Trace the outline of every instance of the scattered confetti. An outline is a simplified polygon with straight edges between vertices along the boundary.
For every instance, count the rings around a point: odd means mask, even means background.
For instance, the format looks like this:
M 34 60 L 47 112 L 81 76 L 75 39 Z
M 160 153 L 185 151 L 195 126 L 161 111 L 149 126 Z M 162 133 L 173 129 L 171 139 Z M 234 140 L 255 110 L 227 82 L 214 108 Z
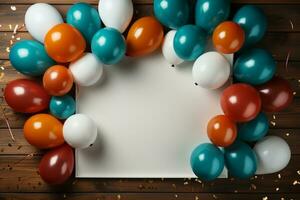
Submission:
M 276 122 L 272 121 L 270 121 L 270 122 L 272 126 L 276 126 Z
M 300 170 L 299 171 L 298 169 L 297 174 L 300 175 Z
M 286 58 L 285 67 L 286 71 L 288 71 L 288 66 L 291 53 L 291 51 L 289 51 Z
M 176 194 L 173 196 L 176 198 L 178 198 L 178 195 Z
M 218 199 L 216 195 L 214 194 L 213 193 L 213 198 L 216 199 Z
M 272 116 L 274 120 L 276 120 L 276 116 L 274 115 Z
M 195 200 L 199 200 L 199 197 L 197 196 L 195 196 Z
M 255 184 L 251 184 L 251 188 L 249 189 L 253 189 L 256 190 L 257 188 Z
M 121 199 L 121 195 L 119 193 L 117 196 L 117 199 Z
M 299 185 L 300 183 L 299 181 L 295 180 L 293 183 L 294 187 L 296 185 Z
M 266 196 L 261 199 L 263 200 L 268 200 L 268 197 Z
M 287 138 L 289 135 L 290 137 L 290 133 L 286 133 Z
M 278 174 L 278 178 L 281 179 L 281 174 Z
M 185 180 L 184 185 L 188 185 L 189 183 L 190 182 L 186 181 Z
M 279 188 L 277 186 L 276 191 L 279 191 Z

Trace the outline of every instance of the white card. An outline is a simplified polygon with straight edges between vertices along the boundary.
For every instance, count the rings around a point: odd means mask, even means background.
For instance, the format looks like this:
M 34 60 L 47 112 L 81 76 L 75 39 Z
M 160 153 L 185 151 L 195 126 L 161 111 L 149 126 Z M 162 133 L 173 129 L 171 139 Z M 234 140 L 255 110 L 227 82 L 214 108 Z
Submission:
M 138 58 L 126 58 L 120 64 L 106 67 L 104 79 L 98 84 L 92 87 L 81 87 L 77 96 L 77 112 L 86 114 L 94 120 L 98 127 L 98 138 L 95 144 L 87 150 L 76 150 L 76 177 L 111 178 L 180 178 L 195 177 L 190 166 L 190 156 L 193 149 L 201 143 L 209 142 L 206 131 L 206 126 L 210 118 L 222 113 L 219 102 L 221 90 L 207 90 L 194 85 L 192 77 L 192 63 L 187 63 L 173 68 L 164 59 L 161 53 L 150 56 Z M 233 55 L 227 55 L 228 60 L 232 63 Z M 227 177 L 227 171 L 225 170 L 220 177 Z

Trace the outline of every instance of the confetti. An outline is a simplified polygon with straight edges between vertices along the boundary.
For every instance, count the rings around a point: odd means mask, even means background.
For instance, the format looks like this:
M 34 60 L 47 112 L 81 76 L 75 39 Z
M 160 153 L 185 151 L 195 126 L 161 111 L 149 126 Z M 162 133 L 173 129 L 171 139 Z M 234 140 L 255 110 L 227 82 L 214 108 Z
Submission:
M 293 183 L 294 187 L 296 185 L 299 185 L 300 183 L 299 181 L 295 180 Z
M 195 200 L 199 200 L 199 197 L 197 196 L 195 196 Z
M 121 199 L 121 195 L 119 193 L 117 196 L 117 199 Z
M 178 195 L 176 194 L 173 196 L 176 198 L 178 198 Z
M 270 121 L 270 122 L 272 126 L 276 126 L 276 122 L 272 121 Z
M 187 185 L 190 183 L 187 181 L 186 181 L 182 184 Z
M 218 199 L 216 195 L 214 194 L 213 193 L 213 198 L 216 199 Z
M 290 133 L 286 133 L 287 138 L 289 135 L 290 137 Z
M 276 191 L 279 191 L 279 188 L 277 186 Z
M 274 120 L 276 120 L 276 116 L 274 115 L 272 116 Z
M 263 200 L 268 200 L 268 197 L 266 196 L 261 199 Z
M 278 174 L 278 178 L 281 179 L 281 174 Z
M 16 6 L 12 5 L 11 4 L 10 8 L 12 11 L 16 11 Z
M 288 70 L 288 66 L 291 53 L 291 51 L 289 51 L 287 55 L 285 63 L 285 68 L 287 72 Z
M 298 169 L 297 174 L 300 175 L 300 170 L 299 171 Z
M 294 30 L 294 25 L 292 21 L 293 20 L 289 20 L 291 27 L 292 30 Z

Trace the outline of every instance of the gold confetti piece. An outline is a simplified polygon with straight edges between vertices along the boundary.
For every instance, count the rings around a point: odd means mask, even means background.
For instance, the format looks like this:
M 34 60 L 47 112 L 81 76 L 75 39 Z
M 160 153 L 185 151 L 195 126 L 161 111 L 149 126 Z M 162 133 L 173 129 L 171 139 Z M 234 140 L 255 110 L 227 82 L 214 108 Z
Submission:
M 293 182 L 293 184 L 294 186 L 300 184 L 300 182 L 296 180 Z
M 255 188 L 257 188 L 255 184 L 251 184 L 251 188 L 255 190 L 257 189 Z
M 298 169 L 297 174 L 300 175 L 300 170 L 299 171 Z
M 10 9 L 13 11 L 16 11 L 16 6 L 12 5 L 11 7 L 10 5 Z
M 281 179 L 281 174 L 278 174 L 278 178 Z
M 185 180 L 184 185 L 188 185 L 189 183 L 190 182 L 186 181 Z
M 274 120 L 276 120 L 276 116 L 274 115 L 272 116 Z
M 276 191 L 279 191 L 279 188 L 277 186 Z
M 17 32 L 19 25 L 17 23 L 14 28 L 13 34 L 15 35 Z
M 294 97 L 297 93 L 295 92 L 293 92 Z
M 281 200 L 285 200 L 285 198 L 281 197 Z
M 12 29 L 12 25 L 10 24 L 8 25 L 10 30 Z
M 213 198 L 216 199 L 218 199 L 216 195 L 214 194 L 213 193 Z
M 199 200 L 199 197 L 197 196 L 195 196 L 195 200 Z
M 276 122 L 272 121 L 270 121 L 271 125 L 276 126 Z
M 286 133 L 287 138 L 290 134 L 291 133 Z
M 176 194 L 173 196 L 176 198 L 178 198 L 178 195 Z
M 6 47 L 6 52 L 10 53 L 8 52 L 10 52 L 10 47 Z
M 15 39 L 19 41 L 19 40 L 22 38 L 18 37 Z
M 172 187 L 175 188 L 176 188 L 176 184 L 172 184 Z
M 117 196 L 118 199 L 121 199 L 121 195 L 119 193 Z
M 261 199 L 263 200 L 268 200 L 268 197 L 266 196 Z
M 6 67 L 2 66 L 0 67 L 2 71 L 3 70 L 4 72 L 5 68 Z
M 291 27 L 292 30 L 294 30 L 294 25 L 292 21 L 293 20 L 289 20 Z

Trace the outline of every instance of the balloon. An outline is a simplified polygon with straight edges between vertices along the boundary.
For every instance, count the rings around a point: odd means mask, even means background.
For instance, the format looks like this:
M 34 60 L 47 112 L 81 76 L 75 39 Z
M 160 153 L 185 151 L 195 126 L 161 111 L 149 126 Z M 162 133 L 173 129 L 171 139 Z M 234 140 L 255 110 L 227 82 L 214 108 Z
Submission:
M 63 19 L 59 12 L 52 6 L 48 4 L 44 3 L 37 3 L 32 5 L 31 5 L 27 10 L 25 14 L 25 24 L 26 28 L 28 31 L 33 37 L 35 39 L 44 44 L 44 40 L 47 33 L 50 29 L 56 25 L 63 23 Z
M 291 158 L 291 151 L 289 146 L 286 141 L 281 138 L 277 136 L 267 136 L 260 141 L 255 144 L 254 149 L 255 152 L 257 157 L 258 162 L 258 166 L 256 174 L 269 174 L 281 171 L 283 169 L 287 166 Z
M 224 168 L 224 159 L 222 151 L 212 144 L 208 143 L 204 143 L 196 147 L 193 151 L 191 155 L 190 161 L 192 169 L 196 176 L 200 179 L 206 181 L 208 181 L 216 179 L 222 172 Z
M 184 60 L 190 61 L 194 61 L 195 60 L 202 54 L 203 54 L 206 48 L 207 42 L 207 36 L 204 30 L 194 25 L 185 25 L 177 30 L 174 40 L 174 48 L 177 55 Z
M 49 96 L 44 89 L 44 88 L 39 85 L 35 82 L 30 80 L 24 79 L 20 79 L 9 82 L 4 89 L 4 97 L 7 103 L 14 111 L 24 113 L 34 113 L 42 111 L 48 108 L 50 98 Z
M 213 43 L 215 48 L 220 52 L 226 54 L 231 54 L 236 52 L 240 50 L 242 47 L 244 43 L 245 39 L 245 34 L 243 30 L 239 25 L 235 23 L 230 21 L 227 21 L 222 23 L 217 26 L 213 33 Z
M 289 83 L 289 82 L 282 78 L 278 77 L 274 77 L 272 80 L 262 85 L 256 87 L 259 92 L 262 100 L 262 106 L 264 111 L 269 112 L 278 112 L 283 110 L 287 108 L 292 102 L 294 97 L 292 89 Z
M 242 141 L 252 142 L 260 140 L 268 133 L 269 129 L 269 125 L 267 116 L 263 113 L 261 112 L 256 118 L 248 122 L 244 123 L 238 124 L 238 135 L 239 139 L 244 140 Z
M 104 28 L 100 30 L 94 35 L 94 36 L 92 40 L 91 49 L 92 49 L 92 53 L 96 55 L 101 62 L 108 65 L 116 64 L 117 63 L 124 57 L 126 49 L 126 46 L 124 37 L 116 29 L 110 28 Z
M 252 50 L 247 50 L 242 53 L 238 58 L 235 63 L 234 67 L 234 71 L 233 73 L 234 77 L 237 81 L 246 83 L 254 85 L 259 85 L 264 83 L 270 80 L 274 75 L 276 71 L 276 63 L 274 59 L 271 54 L 267 51 L 262 49 L 250 49 Z
M 115 28 L 116 29 L 122 33 L 124 32 L 130 23 L 133 16 L 133 4 L 131 0 L 113 0 L 115 1 L 107 0 L 100 0 L 99 2 L 98 9 L 100 16 L 100 17 L 102 21 L 105 25 L 107 27 Z
M 9 56 L 10 61 L 12 65 L 15 69 L 23 74 L 30 76 L 39 76 L 43 74 L 46 70 L 46 69 L 55 64 L 55 63 L 47 54 L 45 50 L 43 45 L 36 41 L 30 40 L 24 40 L 14 44 L 10 51 Z
M 245 122 L 249 121 L 253 119 L 259 114 L 261 107 L 261 100 L 259 94 L 254 88 L 249 85 L 245 84 L 233 84 L 224 90 L 221 96 L 221 101 L 220 99 L 222 109 L 225 114 L 226 115 L 232 120 L 236 122 Z
M 212 33 L 216 26 L 227 19 L 229 15 L 230 11 L 230 0 L 197 0 L 195 11 L 195 17 L 196 25 L 202 28 L 208 32 L 208 33 Z
M 74 148 L 78 148 L 83 149 L 88 147 L 92 145 L 95 141 L 97 137 L 97 127 L 95 123 L 92 119 L 87 116 L 83 114 L 75 114 L 68 118 L 65 122 L 63 128 L 63 135 L 65 140 L 68 144 Z
M 225 164 L 231 175 L 237 178 L 246 179 L 247 179 L 254 175 L 257 169 L 257 163 L 256 156 L 254 152 L 249 145 L 240 141 L 236 141 L 234 144 L 226 148 L 225 148 L 224 152 Z
M 75 113 L 76 109 L 76 105 L 75 101 L 72 96 L 66 95 L 65 96 L 57 97 L 53 96 L 50 101 L 50 105 L 49 106 L 51 114 L 60 119 L 66 119 Z
M 73 83 L 73 78 L 71 72 L 65 67 L 60 65 L 57 65 L 50 67 L 45 73 L 43 77 L 43 85 L 45 89 L 50 95 L 55 96 L 61 96 L 67 93 L 72 89 Z
M 55 147 L 63 144 L 64 140 L 62 130 L 63 126 L 61 122 L 52 116 L 48 114 L 37 114 L 32 116 L 25 122 L 24 127 L 24 135 L 27 141 L 32 145 L 40 149 L 46 149 Z
M 39 165 L 39 173 L 41 177 L 46 183 L 55 185 L 64 183 L 66 181 L 71 177 L 74 167 L 74 158 L 73 151 L 71 147 L 65 144 L 61 146 L 51 150 L 44 155 Z
M 168 62 L 169 63 L 173 65 L 178 65 L 182 63 L 183 61 L 182 59 L 178 57 L 174 49 L 174 43 L 173 43 L 176 32 L 175 30 L 170 30 L 166 35 L 164 39 L 162 47 L 162 51 L 163 55 Z
M 153 52 L 159 48 L 163 41 L 164 34 L 163 29 L 163 28 L 159 22 L 153 17 L 143 17 L 138 20 L 131 26 L 127 35 L 126 41 L 127 45 L 127 50 L 126 54 L 129 56 L 141 56 L 152 53 Z
M 90 5 L 86 3 L 77 3 L 72 6 L 71 6 L 67 12 L 67 15 L 66 20 L 68 24 L 70 24 L 78 30 L 79 30 L 83 37 L 85 38 L 86 42 L 90 44 L 92 39 L 94 35 L 101 27 L 102 26 L 100 18 L 98 13 L 96 9 Z
M 69 69 L 72 74 L 75 81 L 78 85 L 83 86 L 89 86 L 93 85 L 98 82 L 98 81 L 101 77 L 103 73 L 103 65 L 94 54 L 90 53 L 86 53 L 80 58 L 73 62 L 69 65 Z
M 164 25 L 169 28 L 174 29 L 180 28 L 181 26 L 185 25 L 189 22 L 190 16 L 190 8 L 189 1 L 183 0 L 175 0 L 177 1 L 171 0 L 154 0 L 154 13 L 156 18 Z
M 248 46 L 253 45 L 262 39 L 267 29 L 267 20 L 265 15 L 262 10 L 255 6 L 251 5 L 246 5 L 239 9 L 235 15 L 233 21 L 237 23 L 244 29 L 246 38 L 245 39 L 245 46 Z
M 70 62 L 75 60 L 85 51 L 86 45 L 85 41 L 83 37 L 79 31 L 70 25 L 68 24 L 63 23 L 55 26 L 48 32 L 45 38 L 45 48 L 49 56 L 55 60 L 56 61 L 61 63 L 65 63 Z
M 227 116 L 223 115 L 219 115 L 217 116 L 216 116 L 210 120 L 207 126 L 207 131 L 209 139 L 217 146 L 223 147 L 227 147 L 231 145 L 235 140 L 237 136 L 237 128 L 234 122 L 231 121 Z
M 217 52 L 209 52 L 202 54 L 195 62 L 193 66 L 193 78 L 196 84 L 204 88 L 211 89 L 216 89 L 222 87 L 228 80 L 230 76 L 230 72 L 231 68 L 230 64 L 226 58 L 224 56 Z

